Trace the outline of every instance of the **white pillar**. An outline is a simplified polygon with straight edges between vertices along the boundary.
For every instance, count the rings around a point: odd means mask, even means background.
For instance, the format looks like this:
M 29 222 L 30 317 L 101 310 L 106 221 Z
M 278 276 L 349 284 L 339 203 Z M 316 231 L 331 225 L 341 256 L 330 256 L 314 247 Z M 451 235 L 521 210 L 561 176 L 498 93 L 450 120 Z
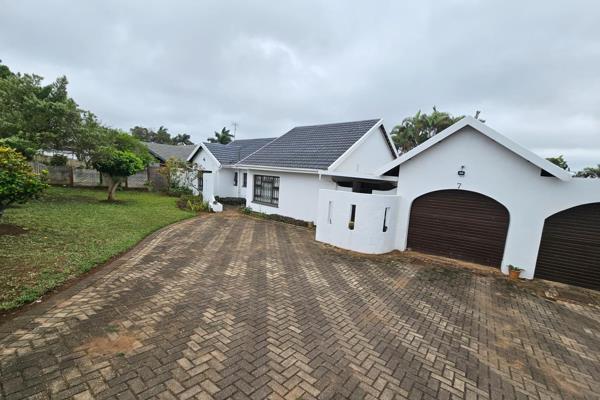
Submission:
M 544 218 L 534 211 L 525 209 L 520 212 L 516 211 L 511 213 L 509 226 L 502 265 L 502 272 L 508 274 L 508 265 L 511 264 L 524 270 L 521 274 L 522 278 L 533 279 L 544 223 Z

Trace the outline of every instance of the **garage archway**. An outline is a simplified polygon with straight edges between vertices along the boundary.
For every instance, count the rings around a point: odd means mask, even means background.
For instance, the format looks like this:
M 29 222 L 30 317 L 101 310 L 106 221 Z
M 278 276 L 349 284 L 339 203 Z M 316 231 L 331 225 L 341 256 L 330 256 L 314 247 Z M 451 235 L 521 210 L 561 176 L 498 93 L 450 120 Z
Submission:
M 591 203 L 570 208 L 548 217 L 545 222 L 534 277 L 600 290 L 600 203 Z
M 409 248 L 416 251 L 458 259 L 496 267 L 500 267 L 503 256 L 509 222 L 509 212 L 504 206 L 495 200 L 479 193 L 463 190 L 442 190 L 425 194 L 414 200 L 411 209 L 407 244 Z

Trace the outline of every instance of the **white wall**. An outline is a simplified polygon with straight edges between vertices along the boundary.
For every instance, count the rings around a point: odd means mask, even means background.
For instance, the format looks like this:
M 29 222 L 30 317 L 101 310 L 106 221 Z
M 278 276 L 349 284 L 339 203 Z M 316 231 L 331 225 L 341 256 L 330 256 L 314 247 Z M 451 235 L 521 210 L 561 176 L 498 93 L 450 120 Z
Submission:
M 528 278 L 533 278 L 544 221 L 548 216 L 560 211 L 577 205 L 600 201 L 600 180 L 574 178 L 568 181 L 562 181 L 553 177 L 541 177 L 539 168 L 467 126 L 458 132 L 404 163 L 400 167 L 397 193 L 400 197 L 398 220 L 398 231 L 396 247 L 401 250 L 406 249 L 410 210 L 413 200 L 423 194 L 437 190 L 450 189 L 470 190 L 491 197 L 505 206 L 510 214 L 509 228 L 502 266 L 502 270 L 506 273 L 508 263 L 525 269 L 521 276 Z M 465 177 L 459 177 L 457 173 L 464 164 L 466 173 Z
M 378 128 L 370 133 L 360 145 L 353 151 L 348 156 L 335 170 L 341 172 L 349 172 L 372 173 L 386 163 L 395 159 L 390 148 L 386 142 L 385 134 Z
M 317 222 L 318 197 L 320 189 L 335 189 L 336 185 L 329 177 L 320 177 L 316 174 L 250 170 L 248 172 L 248 184 L 246 198 L 246 206 L 255 211 L 270 214 L 277 214 L 300 220 L 312 222 Z M 276 176 L 280 177 L 279 196 L 279 203 L 278 207 L 270 206 L 253 202 L 253 189 L 254 175 L 259 175 Z
M 399 196 L 393 195 L 380 195 L 356 193 L 343 191 L 321 189 L 319 193 L 316 240 L 342 248 L 365 253 L 376 254 L 386 253 L 395 249 L 395 239 L 397 228 L 397 216 Z M 351 214 L 351 207 L 356 204 L 354 229 L 348 228 Z M 383 232 L 385 209 L 388 208 L 386 219 L 387 231 Z

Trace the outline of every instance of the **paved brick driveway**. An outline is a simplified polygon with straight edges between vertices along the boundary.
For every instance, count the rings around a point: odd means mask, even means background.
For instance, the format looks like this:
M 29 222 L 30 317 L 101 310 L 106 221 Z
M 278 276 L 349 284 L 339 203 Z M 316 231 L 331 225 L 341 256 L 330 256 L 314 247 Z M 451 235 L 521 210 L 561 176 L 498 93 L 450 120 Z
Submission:
M 215 215 L 175 225 L 150 238 L 134 251 L 51 300 L 0 327 L 0 398 L 161 398 L 379 398 L 495 398 L 595 398 L 600 392 L 600 308 L 588 306 L 547 301 L 495 278 L 462 270 L 409 263 L 403 258 L 363 257 L 331 249 L 312 241 L 312 232 L 293 226 L 228 215 Z

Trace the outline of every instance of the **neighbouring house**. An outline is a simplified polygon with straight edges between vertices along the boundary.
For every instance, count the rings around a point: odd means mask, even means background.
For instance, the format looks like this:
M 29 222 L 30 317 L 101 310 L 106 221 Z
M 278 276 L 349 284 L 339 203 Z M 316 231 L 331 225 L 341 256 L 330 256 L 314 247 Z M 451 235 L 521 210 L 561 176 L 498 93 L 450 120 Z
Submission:
M 181 160 L 186 161 L 192 152 L 195 150 L 196 146 L 194 145 L 174 145 L 164 144 L 149 142 L 143 142 L 148 148 L 149 152 L 154 156 L 157 162 L 162 165 L 170 158 L 175 158 Z
M 367 157 L 380 165 L 371 169 L 372 179 L 382 181 L 392 178 L 398 185 L 392 193 L 364 192 L 355 187 L 352 192 L 323 187 L 319 193 L 316 239 L 339 247 L 366 253 L 384 253 L 397 249 L 402 251 L 407 249 L 469 261 L 500 268 L 506 274 L 509 264 L 523 269 L 522 276 L 529 279 L 537 277 L 600 290 L 600 180 L 578 178 L 513 142 L 472 117 L 466 117 L 422 144 L 394 160 L 385 162 L 388 153 L 374 147 Z M 350 167 L 347 177 L 363 177 L 363 173 L 354 172 Z M 305 198 L 307 210 L 314 206 Z M 314 151 L 315 160 L 320 157 L 319 151 Z
M 237 162 L 233 167 L 241 174 L 247 175 L 246 206 L 257 212 L 280 215 L 309 222 L 317 222 L 319 190 L 324 189 L 364 192 L 393 189 L 396 178 L 384 176 L 375 176 L 376 169 L 385 163 L 393 161 L 398 156 L 395 148 L 380 119 L 296 127 Z

